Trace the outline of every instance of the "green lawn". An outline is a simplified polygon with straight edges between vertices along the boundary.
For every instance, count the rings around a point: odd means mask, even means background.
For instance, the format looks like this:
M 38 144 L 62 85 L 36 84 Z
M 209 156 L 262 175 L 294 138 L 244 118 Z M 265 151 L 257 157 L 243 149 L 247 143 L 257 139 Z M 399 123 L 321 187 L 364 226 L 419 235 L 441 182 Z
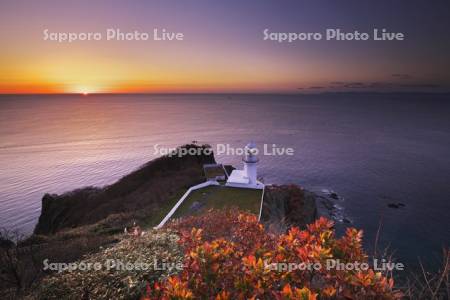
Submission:
M 261 202 L 262 190 L 247 189 L 222 186 L 209 186 L 207 187 L 193 191 L 185 201 L 181 204 L 172 217 L 173 218 L 177 218 L 185 216 L 199 214 L 212 208 L 221 209 L 225 207 L 236 207 L 254 214 L 259 215 Z M 199 204 L 199 209 L 195 210 L 190 207 L 196 202 Z
M 164 217 L 165 217 L 178 201 L 184 194 L 187 190 L 188 189 L 180 189 L 174 196 L 170 198 L 159 206 L 159 209 L 155 211 L 150 214 L 144 219 L 140 225 L 141 225 L 143 229 L 150 229 L 159 224 Z

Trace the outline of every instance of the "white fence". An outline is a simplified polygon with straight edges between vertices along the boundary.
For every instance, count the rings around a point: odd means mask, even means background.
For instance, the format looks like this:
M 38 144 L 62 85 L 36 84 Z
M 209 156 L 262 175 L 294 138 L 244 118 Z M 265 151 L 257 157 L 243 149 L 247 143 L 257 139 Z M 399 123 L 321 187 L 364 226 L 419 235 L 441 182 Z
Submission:
M 259 223 L 261 220 L 262 212 L 263 208 L 263 204 L 265 191 L 265 186 L 264 184 L 261 197 L 261 201 L 259 214 L 258 219 Z
M 192 191 L 202 188 L 212 185 L 221 185 L 216 181 L 206 181 L 206 182 L 190 187 L 186 192 L 179 200 L 160 223 L 160 224 L 154 228 L 158 229 L 162 228 L 165 224 L 172 216 L 178 208 L 189 195 Z

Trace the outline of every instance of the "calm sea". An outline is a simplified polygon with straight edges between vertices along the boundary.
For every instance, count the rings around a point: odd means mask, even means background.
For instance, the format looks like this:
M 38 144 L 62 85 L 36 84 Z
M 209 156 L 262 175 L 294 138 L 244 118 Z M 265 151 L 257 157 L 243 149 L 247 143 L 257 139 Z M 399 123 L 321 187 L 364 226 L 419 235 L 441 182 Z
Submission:
M 448 95 L 398 95 L 332 94 L 308 96 L 248 95 L 127 95 L 53 96 L 0 96 L 0 226 L 28 233 L 32 231 L 40 213 L 41 199 L 44 193 L 58 193 L 89 185 L 102 186 L 113 182 L 156 156 L 154 147 L 172 147 L 195 140 L 213 145 L 228 144 L 232 147 L 242 147 L 249 141 L 294 149 L 294 156 L 260 156 L 259 176 L 267 183 L 295 183 L 318 192 L 335 191 L 341 198 L 337 203 L 343 215 L 365 231 L 366 245 L 371 247 L 378 224 L 382 219 L 381 242 L 395 250 L 399 261 L 406 263 L 416 261 L 418 256 L 427 261 L 433 261 L 443 246 L 448 246 L 450 234 L 450 100 Z M 218 155 L 218 161 L 240 166 L 241 156 Z M 400 202 L 407 206 L 399 209 L 388 208 L 387 203 Z

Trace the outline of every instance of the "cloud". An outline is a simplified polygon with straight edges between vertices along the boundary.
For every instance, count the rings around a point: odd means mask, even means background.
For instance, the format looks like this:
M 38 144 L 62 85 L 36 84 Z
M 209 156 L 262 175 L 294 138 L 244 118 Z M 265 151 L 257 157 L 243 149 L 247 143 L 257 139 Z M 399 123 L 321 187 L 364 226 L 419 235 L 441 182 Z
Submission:
M 334 85 L 341 87 L 348 88 L 361 88 L 365 87 L 366 83 L 358 81 L 353 81 L 348 82 L 340 81 L 332 81 L 331 84 Z
M 437 88 L 441 87 L 441 86 L 437 84 L 427 83 L 418 83 L 414 84 L 403 84 L 398 86 L 404 87 L 421 88 Z
M 400 73 L 396 73 L 391 75 L 392 77 L 404 80 L 410 79 L 414 76 L 412 76 L 408 74 Z
M 349 82 L 336 81 L 330 82 L 331 86 L 328 88 L 332 89 L 334 88 L 357 89 L 381 89 L 379 90 L 387 89 L 404 88 L 402 89 L 409 88 L 424 88 L 429 89 L 442 87 L 440 85 L 431 83 L 407 83 L 409 84 L 387 81 L 362 82 Z
M 350 82 L 342 84 L 342 87 L 349 88 L 363 88 L 367 85 L 365 83 L 361 82 Z
M 332 81 L 327 85 L 322 86 L 298 87 L 297 90 L 309 90 L 342 91 L 368 91 L 386 92 L 405 91 L 403 92 L 412 91 L 410 92 L 419 91 L 423 91 L 440 88 L 443 88 L 443 86 L 438 84 L 427 82 L 421 82 L 414 80 L 405 82 L 397 80 L 388 80 L 384 81 L 370 81 L 366 82 L 362 81 Z M 392 78 L 393 77 L 404 79 L 409 79 L 414 77 L 407 74 L 392 74 Z

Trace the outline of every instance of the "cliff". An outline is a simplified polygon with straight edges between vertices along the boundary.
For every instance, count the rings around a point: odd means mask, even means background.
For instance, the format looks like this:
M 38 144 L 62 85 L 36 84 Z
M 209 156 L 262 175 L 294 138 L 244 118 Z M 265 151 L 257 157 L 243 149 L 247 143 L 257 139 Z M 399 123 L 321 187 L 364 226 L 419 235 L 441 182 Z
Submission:
M 265 191 L 261 217 L 261 222 L 265 224 L 270 230 L 278 232 L 284 232 L 292 226 L 296 226 L 300 228 L 305 228 L 307 224 L 313 223 L 318 215 L 316 203 L 316 195 L 297 186 L 298 185 L 270 185 L 266 186 Z
M 189 144 L 181 147 L 187 150 L 195 148 L 201 155 L 187 155 L 180 150 L 179 155 L 163 156 L 147 163 L 137 170 L 120 179 L 115 183 L 103 188 L 88 187 L 72 191 L 61 195 L 47 194 L 42 198 L 42 212 L 35 230 L 35 234 L 51 234 L 65 228 L 71 228 L 94 223 L 104 219 L 113 214 L 122 214 L 124 221 L 139 218 L 150 218 L 152 215 L 159 218 L 161 214 L 160 209 L 171 206 L 173 201 L 177 199 L 179 195 L 191 186 L 204 181 L 202 165 L 206 163 L 215 163 L 214 155 L 203 150 L 210 146 Z
M 39 285 L 43 277 L 52 280 L 51 272 L 43 270 L 42 262 L 47 259 L 52 262 L 70 263 L 91 255 L 96 255 L 105 249 L 119 249 L 118 257 L 122 259 L 135 250 L 137 255 L 150 249 L 140 244 L 122 242 L 130 237 L 124 233 L 124 228 L 129 228 L 135 222 L 148 233 L 153 232 L 150 228 L 158 224 L 189 187 L 204 181 L 203 164 L 216 163 L 212 151 L 203 151 L 209 147 L 190 144 L 178 148 L 187 150 L 195 148 L 195 152 L 202 155 L 176 155 L 166 156 L 150 161 L 137 170 L 106 187 L 87 187 L 58 195 L 46 194 L 42 200 L 42 212 L 33 235 L 17 243 L 17 247 L 6 239 L 0 238 L 0 260 L 4 258 L 1 251 L 16 251 L 13 256 L 9 255 L 15 262 L 16 269 L 0 269 L 5 278 L 19 280 L 7 286 L 0 286 L 0 296 L 3 291 L 16 293 L 30 293 L 32 286 Z M 304 227 L 315 219 L 317 214 L 315 195 L 306 191 L 295 185 L 275 186 L 268 185 L 265 193 L 262 220 L 271 229 L 278 227 L 280 234 L 292 225 Z M 72 290 L 76 293 L 76 287 L 86 288 L 83 284 L 86 273 L 81 273 L 82 281 L 71 282 L 82 286 L 68 286 L 58 281 L 55 287 L 65 293 Z M 98 284 L 102 285 L 106 282 L 121 280 L 121 275 L 116 276 L 108 273 L 109 279 L 104 280 L 96 275 L 91 278 L 101 280 Z M 217 229 L 222 220 L 215 219 L 214 213 L 203 214 L 204 218 L 213 218 L 212 226 Z M 164 258 L 168 250 L 174 247 L 163 244 L 159 248 Z M 108 291 L 122 293 L 121 289 L 110 289 L 107 284 Z M 45 288 L 44 291 L 55 292 L 53 288 Z M 229 232 L 228 225 L 224 224 L 223 230 Z M 227 166 L 229 172 L 233 167 Z M 139 273 L 134 275 L 140 276 L 145 274 Z M 125 245 L 124 251 L 120 250 Z M 129 277 L 127 273 L 122 275 Z

